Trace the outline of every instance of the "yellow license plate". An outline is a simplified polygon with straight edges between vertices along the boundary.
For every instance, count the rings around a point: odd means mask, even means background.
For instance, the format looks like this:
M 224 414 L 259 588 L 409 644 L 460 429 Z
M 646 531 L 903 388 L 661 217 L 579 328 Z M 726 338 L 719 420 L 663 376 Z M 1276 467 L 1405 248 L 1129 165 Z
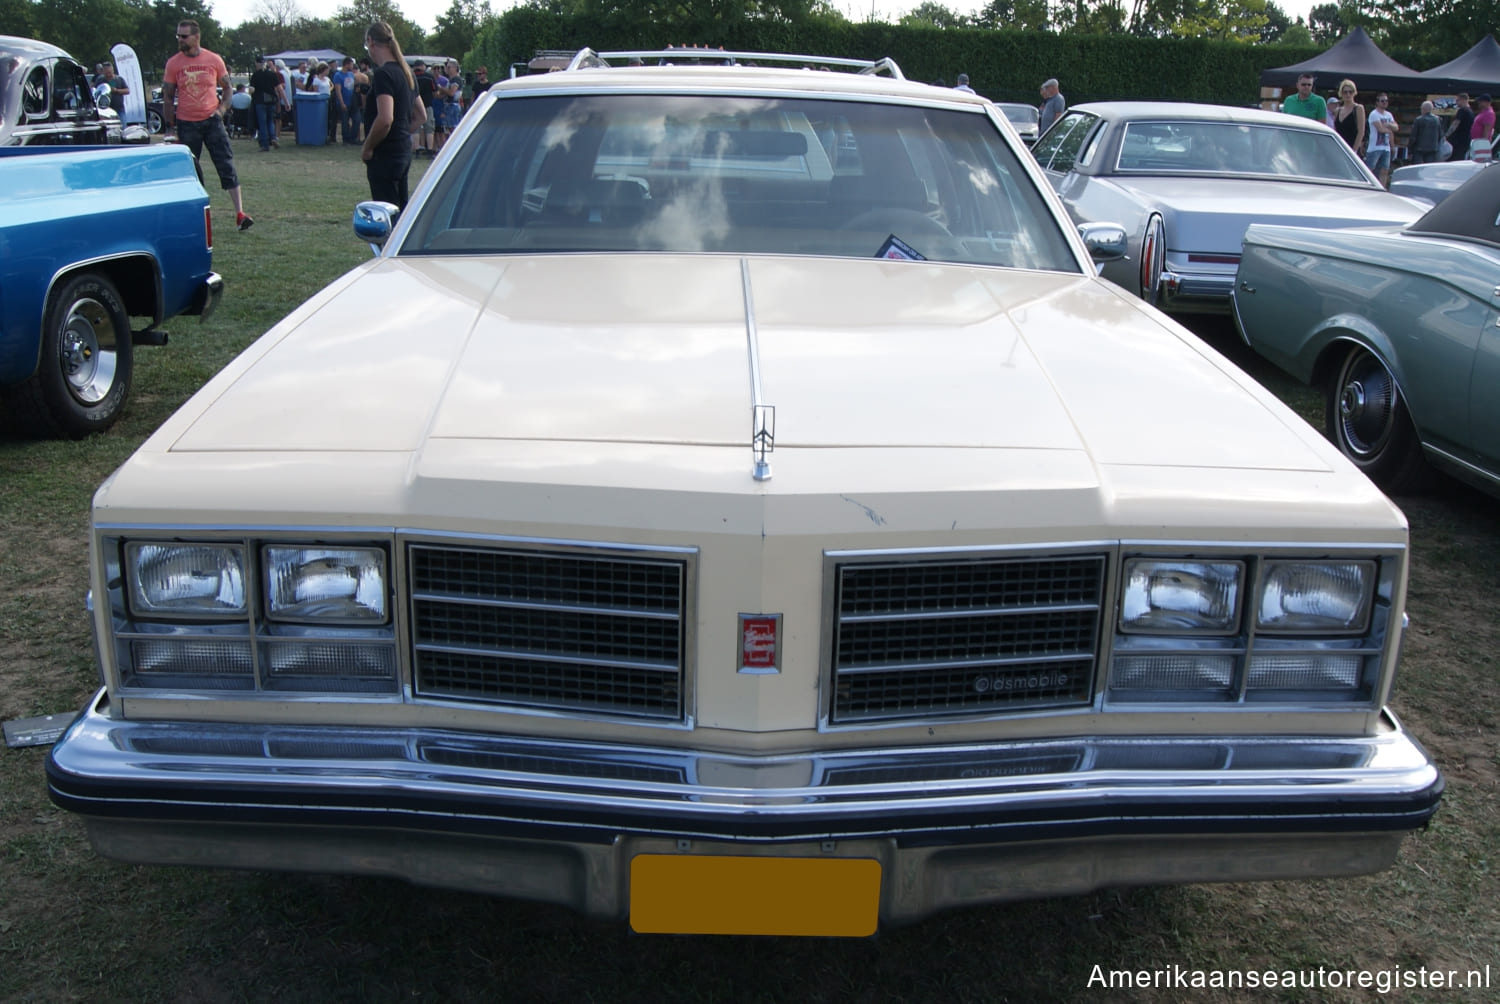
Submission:
M 874 934 L 878 924 L 881 866 L 873 859 L 763 857 L 642 854 L 631 860 L 630 925 L 638 933 L 727 934 L 865 937 Z

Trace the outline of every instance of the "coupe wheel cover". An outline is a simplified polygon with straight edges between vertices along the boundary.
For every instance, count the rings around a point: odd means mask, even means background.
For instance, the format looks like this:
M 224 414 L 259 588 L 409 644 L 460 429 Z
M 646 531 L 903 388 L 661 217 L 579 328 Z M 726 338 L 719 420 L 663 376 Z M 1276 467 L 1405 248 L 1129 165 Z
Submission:
M 1395 383 L 1383 365 L 1368 352 L 1357 351 L 1345 365 L 1339 388 L 1338 418 L 1341 437 L 1349 452 L 1357 458 L 1367 460 L 1375 458 L 1388 444 L 1395 427 L 1397 396 Z

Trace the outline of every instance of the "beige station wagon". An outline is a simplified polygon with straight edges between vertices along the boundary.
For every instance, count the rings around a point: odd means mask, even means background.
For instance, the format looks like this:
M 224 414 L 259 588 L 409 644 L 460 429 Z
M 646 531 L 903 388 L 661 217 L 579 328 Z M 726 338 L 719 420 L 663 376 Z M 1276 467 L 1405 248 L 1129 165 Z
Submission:
M 202 389 L 99 489 L 92 512 L 91 607 L 104 686 L 52 752 L 47 771 L 54 801 L 82 815 L 99 854 L 127 862 L 370 874 L 564 904 L 647 931 L 861 936 L 950 907 L 1138 884 L 1350 875 L 1382 870 L 1438 807 L 1442 776 L 1385 705 L 1397 671 L 1409 558 L 1404 516 L 1314 430 L 1227 361 L 1153 308 L 1096 276 L 1096 262 L 1121 253 L 1122 228 L 1073 226 L 1015 133 L 984 98 L 906 81 L 894 65 L 728 52 L 717 65 L 670 65 L 669 55 L 581 52 L 568 70 L 498 83 L 478 102 L 399 216 L 391 205 L 362 203 L 354 225 L 379 253 L 290 314 Z

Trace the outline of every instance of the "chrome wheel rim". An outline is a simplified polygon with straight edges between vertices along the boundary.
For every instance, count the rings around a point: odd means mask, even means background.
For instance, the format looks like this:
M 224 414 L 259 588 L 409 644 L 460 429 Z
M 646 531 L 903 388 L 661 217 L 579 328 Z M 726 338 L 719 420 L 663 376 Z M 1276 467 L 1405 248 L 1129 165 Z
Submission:
M 109 312 L 101 302 L 91 298 L 83 298 L 73 304 L 64 322 L 59 351 L 61 370 L 70 394 L 83 405 L 95 405 L 104 399 L 114 386 L 118 363 L 118 332 Z
M 1345 365 L 1339 388 L 1338 415 L 1341 438 L 1352 456 L 1364 460 L 1377 457 L 1390 441 L 1396 425 L 1397 390 L 1393 379 L 1383 365 L 1368 352 L 1356 351 Z

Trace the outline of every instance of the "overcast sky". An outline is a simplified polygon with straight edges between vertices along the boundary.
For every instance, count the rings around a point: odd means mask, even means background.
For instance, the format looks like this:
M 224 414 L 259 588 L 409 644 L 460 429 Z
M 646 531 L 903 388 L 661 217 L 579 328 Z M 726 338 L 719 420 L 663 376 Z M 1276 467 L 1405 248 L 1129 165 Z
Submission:
M 881 20 L 893 22 L 917 5 L 922 0 L 830 0 L 852 20 L 863 20 L 873 11 Z M 396 0 L 396 5 L 408 19 L 430 32 L 435 29 L 437 18 L 451 6 L 451 0 Z M 225 27 L 235 27 L 257 16 L 261 8 L 261 0 L 209 0 L 215 17 Z M 295 0 L 307 16 L 323 19 L 332 17 L 348 0 Z M 1278 5 L 1293 17 L 1305 17 L 1315 0 L 1286 0 Z M 983 1 L 958 0 L 954 2 L 938 1 L 959 13 L 974 13 L 984 5 Z M 518 0 L 491 0 L 491 8 L 499 13 L 515 5 Z

